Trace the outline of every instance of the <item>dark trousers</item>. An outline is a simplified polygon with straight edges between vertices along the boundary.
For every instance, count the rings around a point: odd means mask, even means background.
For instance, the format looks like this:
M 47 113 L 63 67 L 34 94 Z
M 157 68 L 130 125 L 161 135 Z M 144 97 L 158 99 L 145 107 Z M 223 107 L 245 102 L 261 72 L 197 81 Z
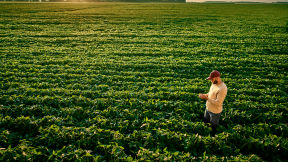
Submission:
M 212 131 L 212 135 L 214 136 L 216 134 L 218 125 L 219 125 L 219 121 L 221 114 L 222 113 L 215 114 L 217 113 L 213 113 L 209 111 L 206 109 L 205 108 L 204 119 L 204 123 L 211 123 Z

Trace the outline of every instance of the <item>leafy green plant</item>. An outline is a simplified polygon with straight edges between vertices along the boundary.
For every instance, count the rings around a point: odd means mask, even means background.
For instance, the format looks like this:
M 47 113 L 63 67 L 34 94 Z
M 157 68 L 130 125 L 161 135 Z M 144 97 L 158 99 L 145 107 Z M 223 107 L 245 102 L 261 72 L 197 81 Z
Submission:
M 0 146 L 0 161 L 158 161 L 285 161 L 287 152 L 287 53 L 288 49 L 287 32 L 287 4 L 236 4 L 144 3 L 67 3 L 63 4 L 43 3 L 0 3 Z M 210 136 L 211 127 L 202 122 L 205 102 L 198 98 L 198 94 L 209 91 L 210 82 L 205 80 L 208 74 L 215 69 L 219 70 L 228 88 L 228 93 L 224 103 L 218 133 L 214 138 Z

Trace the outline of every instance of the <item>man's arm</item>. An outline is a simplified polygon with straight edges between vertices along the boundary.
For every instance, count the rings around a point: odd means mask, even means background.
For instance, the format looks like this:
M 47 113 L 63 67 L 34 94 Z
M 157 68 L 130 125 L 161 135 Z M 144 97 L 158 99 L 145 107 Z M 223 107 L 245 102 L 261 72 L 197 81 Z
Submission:
M 207 100 L 209 100 L 207 101 L 215 105 L 219 106 L 223 103 L 227 93 L 227 88 L 222 88 L 224 89 L 221 89 L 217 95 L 217 98 L 215 99 L 208 98 Z
M 199 94 L 199 98 L 206 100 L 208 99 L 208 94 Z

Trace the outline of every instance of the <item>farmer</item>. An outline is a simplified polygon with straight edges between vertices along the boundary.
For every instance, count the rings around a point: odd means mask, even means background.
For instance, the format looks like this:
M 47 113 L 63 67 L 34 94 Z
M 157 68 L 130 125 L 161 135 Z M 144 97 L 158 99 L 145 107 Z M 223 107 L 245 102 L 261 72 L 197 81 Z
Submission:
M 223 83 L 220 77 L 220 72 L 219 72 L 216 70 L 215 70 L 211 72 L 209 77 L 206 79 L 209 80 L 213 83 L 212 84 L 208 93 L 206 94 L 199 94 L 199 98 L 206 100 L 206 107 L 204 115 L 204 122 L 207 123 L 211 123 L 212 130 L 212 134 L 213 136 L 215 135 L 217 131 L 216 129 L 219 124 L 219 121 L 221 114 L 223 108 L 222 105 L 227 93 L 227 88 L 224 82 Z

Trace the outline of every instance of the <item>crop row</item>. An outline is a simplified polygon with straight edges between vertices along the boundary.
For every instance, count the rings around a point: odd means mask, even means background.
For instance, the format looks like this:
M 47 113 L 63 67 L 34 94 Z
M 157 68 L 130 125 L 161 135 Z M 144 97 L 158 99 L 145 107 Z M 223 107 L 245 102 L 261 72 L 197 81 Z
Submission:
M 131 130 L 127 119 L 120 124 L 122 127 L 116 131 L 109 129 L 100 129 L 98 124 L 107 123 L 102 119 L 97 117 L 90 120 L 98 120 L 96 125 L 84 127 L 59 126 L 51 123 L 61 123 L 61 118 L 54 118 L 49 115 L 39 120 L 33 121 L 28 117 L 18 117 L 14 120 L 9 117 L 2 118 L 1 146 L 7 146 L 12 143 L 22 146 L 24 142 L 26 146 L 38 149 L 47 145 L 46 151 L 52 148 L 60 151 L 64 147 L 70 146 L 79 149 L 89 151 L 90 154 L 99 154 L 101 155 L 110 154 L 113 149 L 118 149 L 119 157 L 117 153 L 113 153 L 108 159 L 131 158 L 137 156 L 137 158 L 142 158 L 140 153 L 145 150 L 157 148 L 171 155 L 178 151 L 177 155 L 181 155 L 190 154 L 187 158 L 200 157 L 204 154 L 217 154 L 223 156 L 237 156 L 238 152 L 260 154 L 261 156 L 269 159 L 277 158 L 283 159 L 288 150 L 287 149 L 288 140 L 285 137 L 287 133 L 287 125 L 269 124 L 261 124 L 242 127 L 237 125 L 229 131 L 221 133 L 215 138 L 199 135 L 198 133 L 192 134 L 181 133 L 170 129 L 165 128 L 165 126 L 147 128 L 150 124 L 162 123 L 156 121 L 150 120 L 146 118 L 140 129 L 129 132 L 121 133 L 124 129 Z M 190 127 L 196 132 L 201 130 L 203 135 L 209 133 L 209 128 L 202 123 L 195 123 L 185 127 Z M 55 154 L 47 151 L 37 155 L 46 158 Z M 30 133 L 25 135 L 29 141 L 18 140 L 25 132 Z M 4 128 L 8 127 L 12 131 L 17 129 L 19 133 L 11 133 Z M 14 152 L 9 148 L 0 151 L 7 156 L 6 151 Z M 176 160 L 182 156 L 175 156 Z M 270 135 L 273 132 L 278 135 Z M 275 156 L 270 157 L 272 152 Z M 193 155 L 189 153 L 192 149 Z M 36 137 L 30 136 L 36 134 Z M 5 156 L 1 158 L 5 159 Z

